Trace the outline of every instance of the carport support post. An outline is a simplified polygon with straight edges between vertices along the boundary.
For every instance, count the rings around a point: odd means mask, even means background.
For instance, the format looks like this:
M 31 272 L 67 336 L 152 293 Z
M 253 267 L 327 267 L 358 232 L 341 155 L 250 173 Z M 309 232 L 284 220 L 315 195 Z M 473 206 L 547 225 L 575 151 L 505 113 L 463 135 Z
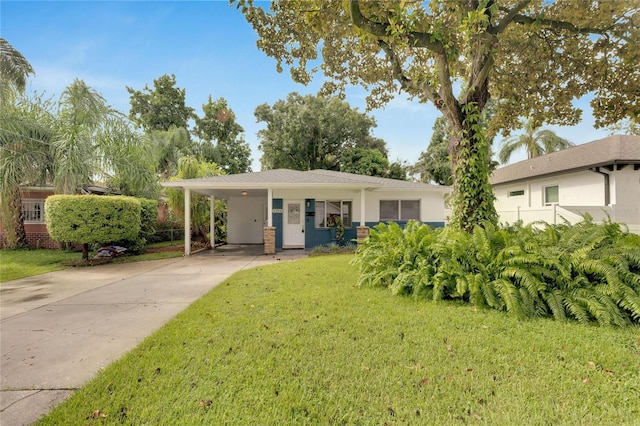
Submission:
M 210 241 L 211 249 L 214 250 L 215 248 L 215 198 L 212 194 L 212 196 L 210 196 Z
M 270 187 L 267 191 L 267 226 L 263 228 L 264 250 L 264 254 L 275 254 L 276 250 L 275 243 L 275 233 L 276 229 L 273 226 L 273 192 Z
M 357 245 L 361 244 L 364 240 L 368 238 L 369 234 L 369 229 L 366 225 L 366 221 L 365 220 L 366 216 L 365 212 L 366 208 L 365 189 L 361 189 L 360 208 L 360 226 L 356 227 L 356 231 Z
M 365 193 L 365 189 L 361 189 L 360 198 L 360 226 L 362 227 L 366 226 L 365 217 L 366 217 L 365 212 L 366 208 Z
M 189 256 L 190 255 L 191 237 L 191 214 L 190 210 L 191 198 L 191 193 L 190 188 L 185 188 L 184 191 L 185 195 L 184 206 L 184 217 L 185 215 L 184 229 L 185 237 L 184 255 Z

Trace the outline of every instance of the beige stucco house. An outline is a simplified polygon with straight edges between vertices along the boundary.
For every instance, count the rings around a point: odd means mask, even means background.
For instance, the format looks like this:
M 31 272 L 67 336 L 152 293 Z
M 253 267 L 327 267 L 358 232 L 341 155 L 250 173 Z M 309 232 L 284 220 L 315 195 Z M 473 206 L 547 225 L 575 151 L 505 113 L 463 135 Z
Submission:
M 490 180 L 494 188 L 497 209 L 502 222 L 511 223 L 521 219 L 525 224 L 541 220 L 550 223 L 558 223 L 564 220 L 574 223 L 580 221 L 584 213 L 588 213 L 596 220 L 602 220 L 608 216 L 614 221 L 626 224 L 632 232 L 640 232 L 640 136 L 616 135 L 576 146 L 557 152 L 512 164 L 495 170 Z

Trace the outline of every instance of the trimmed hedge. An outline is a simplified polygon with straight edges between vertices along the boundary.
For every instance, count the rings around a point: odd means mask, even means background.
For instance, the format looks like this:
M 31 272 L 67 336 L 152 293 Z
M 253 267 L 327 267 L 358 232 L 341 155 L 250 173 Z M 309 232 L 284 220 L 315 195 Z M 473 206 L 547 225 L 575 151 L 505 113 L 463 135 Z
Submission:
M 148 242 L 152 240 L 156 233 L 156 229 L 158 214 L 158 202 L 154 200 L 142 198 L 138 198 L 141 204 L 140 227 L 140 233 L 133 239 L 114 240 L 108 242 L 128 248 L 128 253 L 139 254 L 143 252 Z
M 140 232 L 142 203 L 136 198 L 122 196 L 72 195 L 55 195 L 47 198 L 45 202 L 45 221 L 48 231 L 52 238 L 60 242 L 71 242 L 87 244 L 99 244 L 122 240 L 133 240 L 137 238 Z

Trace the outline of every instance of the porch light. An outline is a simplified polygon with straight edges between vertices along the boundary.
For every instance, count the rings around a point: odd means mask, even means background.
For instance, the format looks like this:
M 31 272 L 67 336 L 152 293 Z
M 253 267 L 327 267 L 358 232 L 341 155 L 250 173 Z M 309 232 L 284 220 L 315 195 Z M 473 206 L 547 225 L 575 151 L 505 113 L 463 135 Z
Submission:
M 241 195 L 244 196 L 245 196 L 249 193 L 245 190 L 243 190 L 242 192 L 241 190 Z

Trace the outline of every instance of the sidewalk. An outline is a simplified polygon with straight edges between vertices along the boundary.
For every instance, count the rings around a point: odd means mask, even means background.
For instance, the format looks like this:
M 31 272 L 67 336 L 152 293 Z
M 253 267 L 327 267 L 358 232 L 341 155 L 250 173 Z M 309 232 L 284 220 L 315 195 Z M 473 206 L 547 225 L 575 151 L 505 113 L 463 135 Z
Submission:
M 280 254 L 276 256 L 254 255 L 220 256 L 205 252 L 187 257 L 126 264 L 115 264 L 65 270 L 0 284 L 0 424 L 4 426 L 25 425 L 33 423 L 89 380 L 100 370 L 122 356 L 196 300 L 232 274 L 240 270 L 277 262 L 305 257 L 305 253 Z

